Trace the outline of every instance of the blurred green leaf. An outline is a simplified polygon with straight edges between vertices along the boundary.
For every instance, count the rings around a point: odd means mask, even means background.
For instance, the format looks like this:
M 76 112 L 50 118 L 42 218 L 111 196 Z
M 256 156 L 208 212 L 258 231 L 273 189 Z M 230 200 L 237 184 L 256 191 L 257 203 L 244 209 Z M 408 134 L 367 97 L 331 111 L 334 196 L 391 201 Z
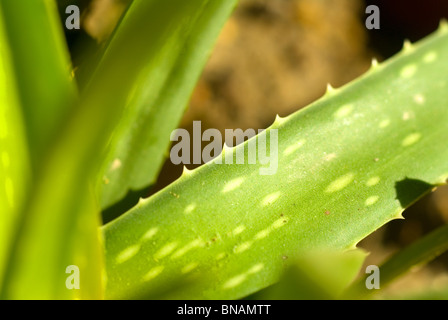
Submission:
M 2 8 L 5 28 L 12 55 L 13 66 L 18 86 L 19 98 L 23 111 L 33 168 L 40 161 L 54 139 L 73 106 L 76 95 L 76 87 L 71 78 L 71 66 L 67 49 L 60 23 L 59 15 L 54 0 L 1 0 L 0 4 Z
M 30 172 L 26 136 L 21 111 L 20 104 L 18 103 L 17 90 L 15 86 L 14 75 L 11 65 L 11 53 L 7 42 L 2 18 L 3 14 L 0 6 L 0 293 L 1 291 L 4 270 L 10 251 L 11 242 L 15 234 L 17 220 L 21 211 L 21 207 L 27 192 Z
M 255 294 L 251 299 L 266 300 L 306 300 L 337 299 L 354 279 L 356 278 L 367 254 L 360 249 L 343 252 L 315 252 L 306 254 L 293 260 L 281 280 L 276 284 Z
M 131 190 L 140 190 L 155 182 L 164 160 L 170 141 L 170 135 L 180 121 L 192 91 L 209 54 L 211 48 L 221 28 L 237 0 L 195 0 L 189 1 L 171 0 L 165 1 L 145 0 L 134 2 L 121 24 L 115 35 L 115 41 L 128 38 L 145 30 L 144 50 L 136 51 L 124 46 L 111 46 L 107 52 L 112 58 L 103 64 L 114 68 L 119 64 L 123 70 L 120 79 L 120 84 L 108 98 L 113 99 L 121 92 L 127 95 L 126 109 L 116 130 L 103 181 L 102 207 L 105 208 L 120 200 Z M 145 12 L 146 19 L 140 24 L 135 23 L 135 17 Z
M 66 51 L 62 49 L 61 27 L 53 1 L 1 1 L 2 17 L 8 16 L 4 23 L 9 35 L 8 49 L 15 62 L 12 66 L 6 66 L 15 71 L 7 75 L 10 82 L 17 78 L 19 99 L 23 110 L 29 142 L 34 156 L 41 157 L 40 161 L 35 161 L 28 197 L 24 199 L 17 218 L 16 227 L 12 229 L 8 258 L 5 262 L 3 284 L 1 297 L 8 299 L 39 299 L 98 298 L 102 297 L 101 275 L 102 257 L 98 231 L 99 221 L 98 213 L 99 209 L 95 202 L 93 189 L 90 185 L 101 160 L 83 152 L 90 145 L 78 140 L 79 134 L 86 129 L 83 123 L 81 107 L 68 121 L 64 121 L 62 114 L 66 112 L 66 108 L 75 104 L 76 100 L 69 74 L 69 65 L 64 65 L 66 58 Z M 75 265 L 79 267 L 81 275 L 81 290 L 68 290 L 66 286 L 66 268 L 70 265 Z M 20 164 L 24 161 L 16 154 L 10 161 Z M 21 151 L 21 145 L 17 144 L 17 152 Z M 19 193 L 28 189 L 23 186 Z M 7 126 L 15 124 L 13 117 L 11 123 Z M 15 106 L 8 102 L 10 108 Z M 96 148 L 102 148 L 97 143 Z

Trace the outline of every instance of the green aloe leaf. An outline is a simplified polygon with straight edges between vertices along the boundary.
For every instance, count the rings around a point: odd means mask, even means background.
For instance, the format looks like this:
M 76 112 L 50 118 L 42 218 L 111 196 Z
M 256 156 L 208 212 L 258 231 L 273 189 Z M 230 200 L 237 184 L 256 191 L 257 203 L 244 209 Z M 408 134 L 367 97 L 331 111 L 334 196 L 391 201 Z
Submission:
M 26 137 L 20 106 L 17 95 L 17 89 L 14 84 L 14 74 L 11 65 L 11 53 L 6 38 L 2 17 L 3 13 L 0 6 L 0 289 L 2 286 L 3 274 L 10 251 L 11 242 L 15 233 L 16 223 L 21 210 L 21 206 L 27 191 L 27 187 L 30 172 L 29 168 Z
M 71 65 L 67 48 L 62 30 L 55 0 L 29 0 L 21 1 L 1 0 L 0 4 L 2 8 L 5 28 L 12 55 L 13 68 L 15 73 L 19 94 L 19 98 L 23 111 L 30 151 L 34 166 L 41 160 L 74 104 L 74 100 L 76 96 L 76 87 L 71 78 Z
M 220 30 L 235 4 L 236 0 L 197 0 L 189 1 L 173 0 L 168 1 L 146 0 L 134 2 L 121 24 L 115 36 L 115 42 L 146 29 L 144 43 L 140 45 L 145 49 L 136 53 L 127 47 L 112 45 L 108 52 L 113 58 L 108 63 L 115 66 L 121 64 L 126 67 L 121 76 L 129 82 L 129 86 L 123 84 L 117 90 L 127 94 L 131 93 L 126 104 L 126 108 L 115 134 L 112 148 L 103 181 L 102 207 L 105 208 L 120 200 L 131 190 L 138 191 L 154 182 L 163 163 L 169 143 L 170 134 L 177 126 L 182 116 L 191 93 L 209 54 L 211 48 Z M 135 24 L 135 16 L 145 13 L 146 19 L 140 24 Z M 116 93 L 109 98 L 115 99 Z
M 278 118 L 271 127 L 256 137 L 234 148 L 226 150 L 221 159 L 244 149 L 245 166 L 209 163 L 192 172 L 187 171 L 179 180 L 148 199 L 142 201 L 126 214 L 103 227 L 106 248 L 107 298 L 143 297 L 179 278 L 198 275 L 200 280 L 179 295 L 184 298 L 240 298 L 272 284 L 278 280 L 284 267 L 283 257 L 320 248 L 343 250 L 354 248 L 359 241 L 390 220 L 400 218 L 404 209 L 436 185 L 444 183 L 448 175 L 446 139 L 448 135 L 447 74 L 448 34 L 446 26 L 416 46 L 409 45 L 396 57 L 381 65 L 374 64 L 373 68 L 361 78 L 342 88 L 330 90 L 325 96 L 308 107 L 284 119 Z M 248 144 L 268 140 L 268 149 L 275 151 L 275 134 L 278 129 L 278 169 L 275 175 L 260 175 L 259 169 L 268 166 L 260 164 L 248 165 Z M 270 163 L 275 165 L 273 156 Z

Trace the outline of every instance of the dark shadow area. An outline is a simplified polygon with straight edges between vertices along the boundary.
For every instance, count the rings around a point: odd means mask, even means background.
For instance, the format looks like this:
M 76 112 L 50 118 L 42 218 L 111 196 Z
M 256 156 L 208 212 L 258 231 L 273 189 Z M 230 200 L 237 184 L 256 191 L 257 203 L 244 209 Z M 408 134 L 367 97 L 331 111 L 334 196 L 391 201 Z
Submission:
M 410 1 L 408 0 L 365 0 L 366 6 L 375 5 L 380 9 L 381 28 L 378 30 L 368 30 L 369 38 L 369 46 L 379 53 L 385 59 L 400 51 L 403 45 L 403 40 L 408 39 L 412 42 L 419 40 L 428 35 L 437 29 L 442 18 L 448 18 L 448 1 L 443 0 Z
M 388 223 L 385 229 L 383 241 L 385 245 L 393 246 L 406 247 L 437 228 L 447 223 L 446 218 L 447 218 L 444 206 L 440 204 L 440 199 L 446 199 L 448 187 L 440 187 L 434 192 L 430 192 L 435 187 L 421 180 L 407 178 L 396 183 L 396 188 L 397 198 L 402 206 L 407 207 L 404 213 L 405 220 L 394 220 Z M 441 255 L 437 260 L 448 267 L 448 253 Z M 417 202 L 413 199 L 419 199 Z
M 416 199 L 419 199 L 432 190 L 434 186 L 425 182 L 421 180 L 414 179 L 408 178 L 403 179 L 403 180 L 396 182 L 395 186 L 396 192 L 396 198 L 400 203 L 402 207 L 406 208 L 416 202 Z
M 117 218 L 124 213 L 128 211 L 137 204 L 140 198 L 145 198 L 149 195 L 148 187 L 138 191 L 129 191 L 125 198 L 106 209 L 102 211 L 102 217 L 103 225 Z
M 440 211 L 441 209 L 435 200 L 435 195 L 439 197 L 446 195 L 447 187 L 440 187 L 438 192 L 431 192 L 434 188 L 434 186 L 418 179 L 406 178 L 395 183 L 396 193 L 396 197 L 402 206 L 407 208 L 404 213 L 405 220 L 394 220 L 388 223 L 385 227 L 382 241 L 386 247 L 398 247 L 403 248 L 407 247 L 413 243 L 446 223 L 444 216 Z M 448 267 L 448 252 L 446 252 L 428 264 L 435 270 L 440 270 Z
M 78 68 L 86 61 L 90 60 L 94 54 L 98 51 L 100 47 L 99 43 L 82 28 L 78 30 L 75 29 L 71 30 L 64 28 L 65 35 L 72 61 L 73 67 Z M 61 18 L 61 22 L 65 25 L 65 20 L 68 16 L 65 11 L 68 5 L 75 5 L 79 7 L 81 14 L 81 21 L 83 20 L 84 14 L 91 4 L 91 0 L 59 0 L 58 3 L 59 14 Z

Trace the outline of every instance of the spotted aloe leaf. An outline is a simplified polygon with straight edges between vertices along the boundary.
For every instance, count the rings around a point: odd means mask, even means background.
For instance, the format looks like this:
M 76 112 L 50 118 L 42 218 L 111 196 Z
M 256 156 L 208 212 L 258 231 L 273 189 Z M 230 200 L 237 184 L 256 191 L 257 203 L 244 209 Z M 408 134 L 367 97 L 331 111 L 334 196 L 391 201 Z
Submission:
M 145 0 L 134 2 L 116 34 L 116 38 L 127 38 L 129 34 L 141 32 L 141 26 L 134 24 L 134 16 L 143 11 L 148 18 L 144 22 L 152 27 L 145 28 L 147 40 L 144 52 L 131 52 L 125 47 L 114 47 L 116 60 L 111 63 L 115 66 L 125 60 L 146 61 L 146 64 L 136 63 L 140 72 L 135 76 L 129 77 L 129 70 L 124 70 L 122 77 L 136 80 L 131 87 L 117 88 L 121 92 L 132 93 L 115 134 L 103 180 L 102 207 L 107 208 L 123 198 L 129 190 L 138 191 L 154 183 L 165 158 L 171 131 L 177 127 L 192 91 L 213 44 L 223 24 L 235 5 L 236 0 L 203 0 L 183 1 L 173 0 L 167 1 Z M 168 18 L 177 22 L 166 24 Z M 160 25 L 164 25 L 164 32 L 161 31 Z M 138 58 L 144 54 L 144 59 Z
M 371 70 L 355 81 L 341 88 L 329 90 L 325 96 L 306 108 L 286 118 L 278 118 L 267 130 L 242 145 L 223 151 L 222 159 L 244 149 L 245 165 L 209 163 L 191 172 L 186 170 L 180 179 L 148 199 L 143 200 L 129 212 L 103 227 L 106 248 L 107 298 L 145 297 L 179 279 L 198 279 L 175 294 L 180 298 L 240 298 L 276 282 L 291 256 L 318 248 L 345 250 L 354 248 L 359 241 L 392 219 L 400 219 L 405 208 L 436 186 L 445 182 L 448 172 L 446 140 L 448 136 L 448 101 L 446 91 L 448 83 L 448 32 L 445 24 L 439 31 L 416 45 L 406 45 L 402 53 L 382 64 L 373 63 Z M 267 141 L 268 149 L 278 152 L 278 169 L 275 175 L 260 175 L 261 164 L 248 164 L 248 145 L 255 141 Z M 278 129 L 278 149 L 270 140 Z

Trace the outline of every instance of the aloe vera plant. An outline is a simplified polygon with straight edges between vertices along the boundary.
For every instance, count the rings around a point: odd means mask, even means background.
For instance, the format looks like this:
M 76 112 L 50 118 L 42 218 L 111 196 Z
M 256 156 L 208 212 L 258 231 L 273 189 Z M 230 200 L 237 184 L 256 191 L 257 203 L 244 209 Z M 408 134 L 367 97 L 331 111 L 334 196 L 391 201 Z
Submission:
M 299 264 L 301 282 L 306 280 L 319 259 L 307 258 L 311 252 L 328 252 L 329 265 L 340 266 L 341 282 L 334 281 L 335 294 L 325 293 L 325 297 L 336 298 L 350 282 L 365 255 L 354 250 L 358 242 L 392 219 L 399 219 L 404 209 L 448 178 L 446 138 L 448 134 L 447 78 L 448 28 L 444 23 L 435 34 L 415 45 L 407 44 L 399 55 L 382 64 L 374 63 L 366 74 L 342 88 L 329 88 L 325 96 L 309 106 L 285 118 L 277 117 L 272 125 L 257 136 L 234 148 L 226 148 L 218 159 L 235 158 L 240 151 L 248 160 L 250 145 L 266 141 L 268 152 L 278 155 L 278 169 L 274 175 L 259 175 L 263 164 L 218 164 L 212 161 L 192 171 L 185 169 L 181 178 L 106 225 L 100 227 L 100 212 L 120 200 L 131 190 L 138 190 L 154 182 L 166 153 L 171 131 L 176 128 L 214 40 L 236 2 L 227 0 L 158 1 L 154 0 L 134 0 L 116 30 L 95 70 L 80 93 L 71 74 L 54 2 L 49 0 L 24 2 L 0 0 L 0 61 L 3 67 L 0 124 L 1 153 L 0 224 L 0 297 L 4 299 L 134 298 L 237 299 L 252 294 L 277 282 L 287 267 Z M 428 240 L 422 250 L 411 250 L 406 261 L 417 262 L 428 257 L 422 253 L 436 242 L 437 252 L 446 250 L 446 237 Z M 80 290 L 67 290 L 65 268 L 73 265 L 79 267 L 81 276 Z M 32 53 L 26 45 L 31 40 L 53 36 L 46 49 L 50 55 Z M 36 77 L 58 86 L 57 95 L 44 94 L 32 85 Z M 32 100 L 36 98 L 43 113 L 37 116 Z M 41 31 L 32 30 L 31 25 L 43 21 Z M 22 20 L 31 26 L 25 33 L 21 31 Z M 278 133 L 278 145 L 269 138 Z M 348 255 L 339 259 L 339 253 L 348 251 Z M 39 68 L 49 63 L 52 68 Z
M 400 218 L 404 209 L 435 186 L 445 183 L 448 171 L 444 138 L 447 134 L 446 96 L 435 94 L 446 86 L 445 63 L 442 58 L 448 49 L 446 28 L 442 27 L 438 33 L 417 46 L 407 46 L 399 56 L 382 65 L 374 64 L 369 72 L 360 79 L 340 89 L 330 89 L 324 97 L 312 105 L 284 119 L 279 117 L 261 136 L 269 134 L 271 129 L 279 129 L 279 163 L 277 175 L 260 176 L 257 165 L 216 165 L 212 162 L 192 172 L 186 170 L 179 180 L 161 192 L 148 199 L 143 200 L 131 211 L 103 228 L 106 241 L 106 264 L 110 297 L 126 297 L 125 282 L 132 293 L 155 288 L 183 274 L 195 271 L 202 275 L 208 271 L 213 275 L 213 287 L 208 279 L 202 283 L 198 281 L 181 297 L 216 298 L 240 298 L 276 281 L 285 263 L 284 257 L 294 256 L 297 252 L 328 248 L 343 250 L 353 249 L 360 240 L 390 220 Z M 247 154 L 249 141 L 232 149 L 226 149 L 224 153 L 235 152 L 239 148 L 245 148 Z M 431 86 L 425 85 L 430 78 Z

